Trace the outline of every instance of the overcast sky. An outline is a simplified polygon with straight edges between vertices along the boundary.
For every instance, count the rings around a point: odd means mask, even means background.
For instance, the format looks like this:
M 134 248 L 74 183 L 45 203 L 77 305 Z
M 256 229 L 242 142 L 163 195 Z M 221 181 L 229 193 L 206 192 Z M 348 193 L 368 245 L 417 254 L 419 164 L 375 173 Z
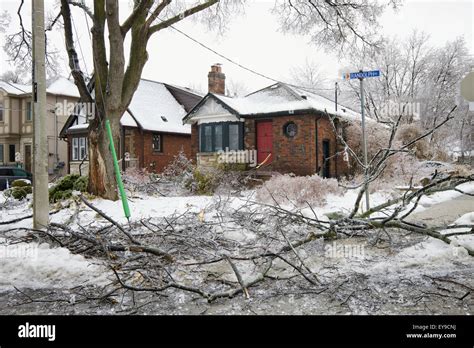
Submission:
M 272 0 L 249 1 L 244 15 L 231 19 L 227 33 L 219 35 L 188 19 L 178 24 L 178 28 L 204 44 L 247 67 L 279 80 L 289 81 L 291 68 L 300 66 L 308 59 L 316 63 L 332 81 L 340 77 L 341 63 L 335 55 L 325 52 L 320 48 L 311 44 L 307 37 L 284 34 L 280 32 L 277 18 L 269 12 L 273 6 Z M 210 52 L 181 34 L 169 29 L 154 36 L 149 43 L 149 59 L 142 77 L 183 86 L 191 86 L 203 89 L 207 89 L 207 74 L 212 63 L 221 63 L 228 79 L 244 84 L 251 91 L 268 85 L 272 82 L 241 69 Z M 404 5 L 396 12 L 388 8 L 380 20 L 385 35 L 402 37 L 409 35 L 414 28 L 429 33 L 431 44 L 439 46 L 459 36 L 464 36 L 471 54 L 473 53 L 474 29 L 474 6 L 472 0 L 452 0 L 442 1 L 420 0 L 405 0 Z M 90 43 L 84 16 L 80 10 L 74 10 L 75 22 L 85 62 L 88 72 L 92 70 Z M 12 19 L 11 31 L 19 25 L 16 15 L 17 0 L 1 0 L 0 9 L 10 11 Z M 64 49 L 63 39 L 59 30 L 50 37 L 57 49 Z M 25 3 L 24 20 L 30 22 L 31 18 L 28 13 L 32 3 L 28 0 Z M 55 13 L 55 1 L 46 1 L 46 7 L 51 13 Z M 1 72 L 9 69 L 4 55 L 0 58 Z M 61 62 L 63 72 L 67 75 L 67 59 Z M 128 9 L 129 1 L 123 0 L 123 7 Z

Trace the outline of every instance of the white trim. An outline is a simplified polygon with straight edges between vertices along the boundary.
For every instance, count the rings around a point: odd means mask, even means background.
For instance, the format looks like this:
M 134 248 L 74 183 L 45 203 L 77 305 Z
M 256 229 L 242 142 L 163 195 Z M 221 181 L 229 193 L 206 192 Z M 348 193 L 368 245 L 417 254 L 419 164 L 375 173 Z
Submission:
M 221 114 L 219 115 L 204 115 L 193 118 L 193 121 L 197 121 L 198 126 L 199 125 L 208 123 L 229 122 L 244 122 L 244 120 L 238 118 L 234 115 L 230 114 Z

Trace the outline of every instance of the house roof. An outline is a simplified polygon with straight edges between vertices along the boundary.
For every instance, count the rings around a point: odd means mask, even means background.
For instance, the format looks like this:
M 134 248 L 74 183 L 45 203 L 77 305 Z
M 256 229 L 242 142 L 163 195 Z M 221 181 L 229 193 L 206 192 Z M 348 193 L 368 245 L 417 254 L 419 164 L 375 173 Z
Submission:
M 185 88 L 165 83 L 164 85 L 173 96 L 184 108 L 186 112 L 189 112 L 200 100 L 205 94 L 191 89 L 189 88 Z
M 279 114 L 285 114 L 304 111 L 307 112 L 326 112 L 332 115 L 351 120 L 356 119 L 360 119 L 360 114 L 344 106 L 338 105 L 338 109 L 336 112 L 334 101 L 306 89 L 300 87 L 296 87 L 281 83 L 277 83 L 252 93 L 244 97 L 235 98 L 227 97 L 221 95 L 210 93 L 192 110 L 187 114 L 183 120 L 185 122 L 191 119 L 193 115 L 197 111 L 207 98 L 211 97 L 215 99 L 232 113 L 244 117 L 255 117 Z
M 32 92 L 32 87 L 31 85 L 27 85 L 9 82 L 0 80 L 0 89 L 2 89 L 7 93 L 13 95 L 22 95 L 27 94 Z
M 74 83 L 63 77 L 59 77 L 55 80 L 47 87 L 46 92 L 50 94 L 67 96 L 76 98 L 80 98 L 79 92 Z M 4 81 L 0 81 L 0 88 L 7 92 L 8 94 L 18 96 L 27 95 L 31 94 L 32 90 L 32 85 L 21 84 Z
M 189 89 L 145 79 L 141 79 L 137 89 L 127 110 L 121 118 L 121 125 L 128 127 L 139 127 L 145 130 L 150 131 L 170 133 L 189 134 L 191 133 L 190 125 L 183 124 L 182 119 L 186 114 L 196 104 L 201 100 L 202 95 Z M 69 120 L 66 122 L 67 126 L 61 132 L 61 136 L 65 136 L 67 131 L 75 132 L 77 124 L 85 123 L 85 119 L 76 114 L 70 116 Z M 81 130 L 88 129 L 83 126 Z
M 71 81 L 70 80 L 63 77 L 60 77 L 51 83 L 47 89 L 47 93 L 51 93 L 51 94 L 67 96 L 78 98 L 80 98 L 80 95 L 78 90 L 75 84 Z

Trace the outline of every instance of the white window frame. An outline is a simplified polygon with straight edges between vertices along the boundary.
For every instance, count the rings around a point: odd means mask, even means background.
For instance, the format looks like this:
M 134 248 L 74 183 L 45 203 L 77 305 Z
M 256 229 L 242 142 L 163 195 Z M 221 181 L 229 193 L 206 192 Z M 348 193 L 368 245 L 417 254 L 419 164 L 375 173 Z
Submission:
M 3 103 L 0 103 L 0 122 L 4 122 L 4 108 Z
M 88 155 L 88 149 L 87 138 L 85 137 L 73 137 L 72 140 L 71 153 L 72 161 L 82 161 L 83 159 L 87 159 Z
M 81 160 L 87 157 L 87 140 L 85 137 L 81 137 L 80 139 L 79 137 L 79 156 L 80 160 Z
M 78 161 L 79 159 L 79 138 L 77 137 L 73 137 L 72 140 L 72 160 L 74 161 Z

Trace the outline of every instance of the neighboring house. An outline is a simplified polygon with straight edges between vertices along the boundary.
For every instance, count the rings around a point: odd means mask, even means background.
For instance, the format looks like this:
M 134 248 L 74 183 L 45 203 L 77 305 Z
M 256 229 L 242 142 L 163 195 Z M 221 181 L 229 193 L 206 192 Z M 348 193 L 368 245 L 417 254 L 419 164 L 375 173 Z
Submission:
M 32 172 L 33 140 L 33 126 L 32 101 L 31 97 L 32 91 L 32 86 L 0 81 L 0 165 L 20 165 L 28 171 Z M 67 159 L 67 145 L 58 138 L 59 131 L 65 123 L 69 115 L 66 105 L 73 105 L 79 100 L 79 93 L 74 83 L 65 78 L 58 78 L 47 87 L 47 136 L 49 153 L 48 160 L 48 171 L 51 176 L 63 175 L 66 170 L 65 166 Z
M 281 83 L 277 83 L 240 98 L 223 97 L 225 89 L 225 77 L 219 64 L 212 66 L 209 76 L 209 93 L 184 117 L 183 122 L 192 127 L 192 158 L 201 166 L 206 166 L 218 160 L 220 150 L 257 150 L 257 163 L 262 164 L 261 169 L 267 171 L 275 171 L 300 175 L 320 174 L 325 177 L 336 177 L 348 173 L 348 156 L 344 153 L 345 147 L 336 132 L 343 136 L 345 122 L 361 118 L 358 113 L 340 106 L 336 112 L 334 102 L 310 91 Z M 329 117 L 333 118 L 333 125 Z
M 161 172 L 181 151 L 190 158 L 191 152 L 191 127 L 182 123 L 183 116 L 195 106 L 201 99 L 202 95 L 189 89 L 163 83 L 142 79 L 127 110 L 121 119 L 121 136 L 118 156 L 121 160 L 122 170 L 129 167 L 144 168 L 151 172 Z M 69 173 L 87 174 L 88 168 L 87 156 L 88 152 L 87 146 L 88 124 L 82 112 L 71 115 L 61 131 L 61 137 L 67 139 L 69 149 L 68 153 L 69 159 Z

